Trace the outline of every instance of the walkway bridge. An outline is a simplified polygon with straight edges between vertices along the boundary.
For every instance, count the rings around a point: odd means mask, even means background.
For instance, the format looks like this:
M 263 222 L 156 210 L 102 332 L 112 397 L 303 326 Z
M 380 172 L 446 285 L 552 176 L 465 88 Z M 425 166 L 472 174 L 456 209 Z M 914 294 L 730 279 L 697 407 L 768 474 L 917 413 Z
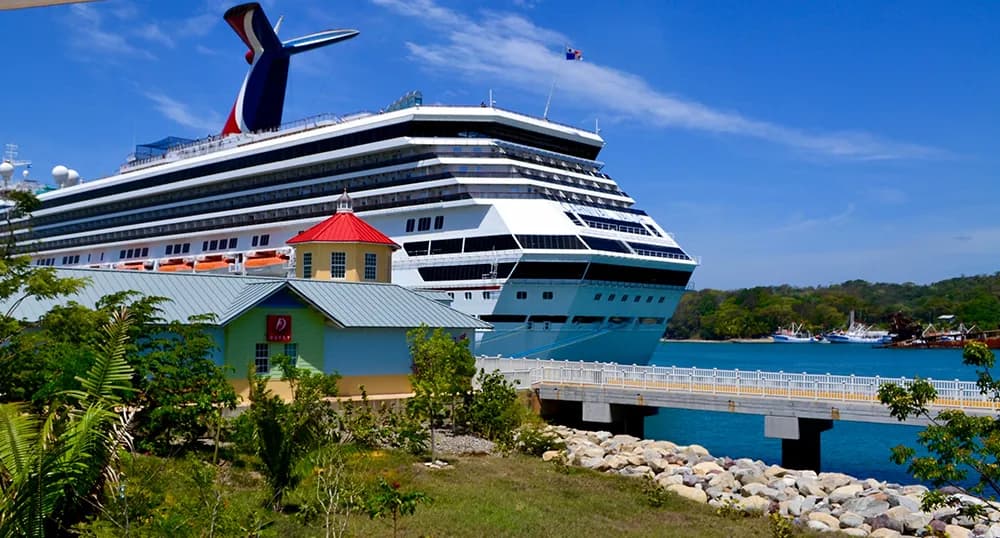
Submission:
M 878 400 L 877 391 L 882 384 L 892 382 L 905 386 L 911 384 L 911 379 L 863 376 L 625 365 L 620 364 L 492 357 L 478 357 L 476 366 L 490 371 L 498 370 L 519 388 L 532 390 L 538 399 L 543 416 L 571 426 L 606 429 L 641 436 L 643 419 L 660 407 L 763 415 L 765 419 L 765 436 L 782 439 L 782 465 L 791 468 L 819 468 L 820 433 L 832 427 L 834 420 L 900 424 Z M 1000 403 L 982 393 L 974 381 L 929 380 L 939 395 L 931 409 L 931 414 L 948 409 L 957 409 L 972 415 L 997 415 Z M 929 423 L 925 417 L 913 417 L 902 423 L 919 426 Z

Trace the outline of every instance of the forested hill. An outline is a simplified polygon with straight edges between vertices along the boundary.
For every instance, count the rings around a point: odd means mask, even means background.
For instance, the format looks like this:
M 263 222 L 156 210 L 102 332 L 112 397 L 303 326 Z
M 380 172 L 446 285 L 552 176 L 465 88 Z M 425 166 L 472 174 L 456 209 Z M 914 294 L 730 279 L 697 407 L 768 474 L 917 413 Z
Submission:
M 854 309 L 857 321 L 886 328 L 893 313 L 900 312 L 925 325 L 944 314 L 955 314 L 956 321 L 986 329 L 1000 327 L 1000 272 L 991 275 L 953 278 L 927 285 L 872 283 L 861 280 L 854 280 L 826 287 L 764 287 L 727 291 L 706 289 L 685 294 L 667 327 L 665 337 L 672 338 L 726 339 L 762 337 L 772 333 L 779 327 L 799 322 L 814 333 L 846 327 L 849 312 Z

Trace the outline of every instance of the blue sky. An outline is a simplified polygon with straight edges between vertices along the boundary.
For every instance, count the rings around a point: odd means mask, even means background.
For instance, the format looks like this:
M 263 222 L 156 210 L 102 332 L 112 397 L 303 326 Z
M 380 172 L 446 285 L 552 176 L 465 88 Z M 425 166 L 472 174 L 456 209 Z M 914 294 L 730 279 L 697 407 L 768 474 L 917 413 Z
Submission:
M 1000 18 L 1000 2 L 595 2 L 528 0 L 480 2 L 443 0 L 263 1 L 272 23 L 283 14 L 282 37 L 288 38 L 322 29 L 349 27 L 362 31 L 358 38 L 293 58 L 284 115 L 286 121 L 315 114 L 378 110 L 409 90 L 421 89 L 427 103 L 479 104 L 492 88 L 498 106 L 541 116 L 552 80 L 556 81 L 549 119 L 589 129 L 598 121 L 607 144 L 601 155 L 606 171 L 690 252 L 703 260 L 693 279 L 696 287 L 729 288 L 768 284 L 825 285 L 851 279 L 919 283 L 1000 270 Z M 213 0 L 128 2 L 110 1 L 0 13 L 0 42 L 5 53 L 0 143 L 17 143 L 39 180 L 57 163 L 77 169 L 85 180 L 112 174 L 134 144 L 170 135 L 197 137 L 220 131 L 246 71 L 243 45 L 220 17 L 233 3 Z M 561 60 L 566 45 L 583 50 L 584 62 Z

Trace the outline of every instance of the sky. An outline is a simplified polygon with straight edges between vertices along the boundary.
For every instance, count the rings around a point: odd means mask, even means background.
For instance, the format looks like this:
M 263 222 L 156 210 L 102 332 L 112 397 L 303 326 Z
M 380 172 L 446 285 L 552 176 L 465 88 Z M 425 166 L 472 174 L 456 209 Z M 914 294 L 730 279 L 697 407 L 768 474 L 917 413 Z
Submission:
M 817 2 L 495 0 L 488 2 L 448 0 L 273 0 L 262 2 L 272 23 L 283 17 L 280 36 L 286 39 L 328 28 L 356 28 L 358 38 L 293 57 L 285 105 L 284 121 L 320 114 L 379 110 L 410 90 L 421 90 L 425 103 L 478 105 L 492 92 L 497 106 L 540 117 L 551 89 L 550 120 L 592 130 L 598 125 L 606 144 L 599 157 L 608 173 L 701 264 L 691 281 L 695 287 L 724 289 L 781 284 L 820 286 L 851 280 L 928 283 L 952 277 L 1000 272 L 1000 3 L 984 1 Z M 221 18 L 232 2 L 193 0 L 131 2 L 111 1 L 0 12 L 0 47 L 5 51 L 0 111 L 0 144 L 15 143 L 36 180 L 47 180 L 54 164 L 67 165 L 87 180 L 113 174 L 134 145 L 167 136 L 197 137 L 219 133 L 246 73 L 245 47 Z M 583 61 L 564 61 L 566 46 L 583 51 Z

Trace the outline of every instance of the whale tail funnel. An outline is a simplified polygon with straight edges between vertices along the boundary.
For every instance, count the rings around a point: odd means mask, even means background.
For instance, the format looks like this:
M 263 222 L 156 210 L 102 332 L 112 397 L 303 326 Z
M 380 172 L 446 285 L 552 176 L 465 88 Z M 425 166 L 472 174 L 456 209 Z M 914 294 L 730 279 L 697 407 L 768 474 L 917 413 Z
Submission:
M 357 35 L 358 31 L 348 29 L 328 30 L 281 42 L 259 3 L 248 3 L 235 6 L 226 11 L 224 18 L 249 49 L 245 56 L 250 67 L 230 114 L 222 131 L 224 135 L 274 129 L 278 127 L 281 123 L 290 56 L 351 38 Z

